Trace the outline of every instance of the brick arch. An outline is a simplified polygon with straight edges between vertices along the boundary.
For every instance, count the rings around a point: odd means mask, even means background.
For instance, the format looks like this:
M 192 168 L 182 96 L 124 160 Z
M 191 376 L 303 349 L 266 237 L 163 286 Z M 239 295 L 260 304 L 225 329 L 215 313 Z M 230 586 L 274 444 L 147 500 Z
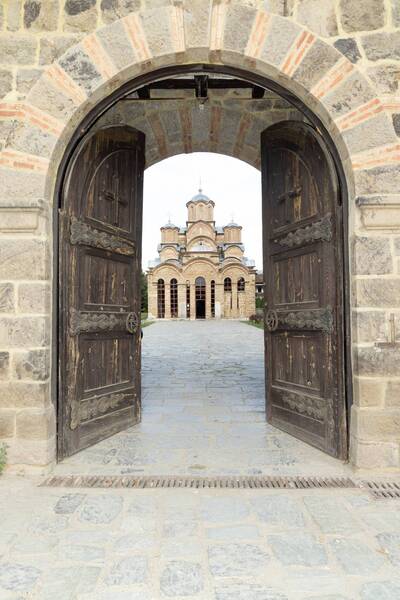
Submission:
M 192 8 L 173 6 L 133 13 L 87 36 L 46 69 L 23 103 L 2 106 L 2 116 L 15 118 L 19 123 L 18 131 L 7 143 L 1 154 L 2 163 L 17 177 L 20 171 L 31 171 L 34 194 L 50 197 L 54 183 L 54 166 L 59 162 L 69 139 L 81 120 L 95 104 L 133 78 L 161 67 L 201 62 L 237 67 L 278 82 L 305 103 L 326 125 L 339 151 L 351 188 L 354 182 L 356 194 L 363 194 L 375 174 L 380 182 L 390 178 L 391 166 L 399 162 L 396 135 L 385 106 L 367 80 L 352 63 L 328 43 L 290 19 L 250 7 L 243 0 L 232 7 L 224 3 L 214 3 L 210 10 L 197 10 L 198 3 Z M 34 142 L 26 144 L 29 150 L 24 152 L 21 140 L 26 138 L 26 129 L 35 128 Z M 177 152 L 166 145 L 158 158 L 164 158 Z M 365 147 L 365 127 L 372 133 Z M 153 131 L 157 138 L 160 129 L 155 121 Z M 210 150 L 213 142 L 210 136 Z

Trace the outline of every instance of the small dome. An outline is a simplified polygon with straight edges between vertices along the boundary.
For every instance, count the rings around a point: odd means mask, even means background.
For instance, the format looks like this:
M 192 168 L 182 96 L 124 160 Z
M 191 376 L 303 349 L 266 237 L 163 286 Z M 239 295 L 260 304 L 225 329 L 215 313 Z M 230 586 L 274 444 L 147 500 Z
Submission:
M 223 227 L 224 229 L 230 227 L 241 228 L 241 226 L 236 223 L 232 221 L 232 222 L 229 223 Z
M 191 198 L 190 202 L 201 202 L 199 201 L 207 202 L 211 202 L 211 199 L 203 193 L 202 189 L 200 187 L 198 193 Z
M 160 228 L 163 229 L 178 229 L 179 231 L 179 227 L 178 226 L 174 224 L 169 221 L 167 221 L 169 222 Z

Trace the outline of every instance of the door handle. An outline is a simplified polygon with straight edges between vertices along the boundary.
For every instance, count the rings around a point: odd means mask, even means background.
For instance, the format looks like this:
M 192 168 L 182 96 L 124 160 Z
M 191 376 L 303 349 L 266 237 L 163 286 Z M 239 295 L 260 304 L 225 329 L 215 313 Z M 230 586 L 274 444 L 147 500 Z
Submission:
M 277 329 L 279 321 L 278 315 L 276 310 L 272 309 L 269 309 L 266 314 L 265 319 L 265 323 L 268 330 L 269 331 L 274 331 Z
M 137 313 L 131 312 L 127 314 L 126 323 L 126 329 L 129 333 L 133 334 L 136 332 L 139 325 L 139 319 Z

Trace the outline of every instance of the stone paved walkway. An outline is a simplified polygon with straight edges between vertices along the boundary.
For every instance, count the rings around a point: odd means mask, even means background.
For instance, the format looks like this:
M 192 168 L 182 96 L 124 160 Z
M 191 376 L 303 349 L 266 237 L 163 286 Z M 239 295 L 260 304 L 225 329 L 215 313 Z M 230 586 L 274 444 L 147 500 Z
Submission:
M 400 501 L 375 501 L 363 490 L 216 490 L 149 489 L 139 490 L 38 488 L 41 478 L 21 478 L 5 475 L 0 478 L 0 600 L 330 600 L 400 600 Z M 85 472 L 120 473 L 125 469 L 143 472 L 177 471 L 194 473 L 233 472 L 277 472 L 302 473 L 311 469 L 327 472 L 346 472 L 347 468 L 264 424 L 262 409 L 262 332 L 240 323 L 160 323 L 145 329 L 144 356 L 145 384 L 143 424 L 57 466 L 57 472 Z M 153 359 L 160 358 L 169 343 L 170 357 L 155 372 Z M 221 352 L 229 339 L 231 343 L 224 359 Z M 209 369 L 216 356 L 219 365 Z M 198 343 L 193 347 L 193 332 Z

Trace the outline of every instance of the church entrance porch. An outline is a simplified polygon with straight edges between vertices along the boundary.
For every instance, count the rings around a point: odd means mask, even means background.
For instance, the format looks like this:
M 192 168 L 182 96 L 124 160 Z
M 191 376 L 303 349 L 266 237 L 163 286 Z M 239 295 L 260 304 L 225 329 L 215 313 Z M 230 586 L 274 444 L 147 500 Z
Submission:
M 350 474 L 350 467 L 268 424 L 265 419 L 263 345 L 263 331 L 239 321 L 208 321 L 158 321 L 144 330 L 142 345 L 142 422 L 66 459 L 55 467 L 55 474 L 85 474 L 120 475 L 124 474 L 205 476 L 274 474 L 281 475 L 312 475 L 340 477 Z

